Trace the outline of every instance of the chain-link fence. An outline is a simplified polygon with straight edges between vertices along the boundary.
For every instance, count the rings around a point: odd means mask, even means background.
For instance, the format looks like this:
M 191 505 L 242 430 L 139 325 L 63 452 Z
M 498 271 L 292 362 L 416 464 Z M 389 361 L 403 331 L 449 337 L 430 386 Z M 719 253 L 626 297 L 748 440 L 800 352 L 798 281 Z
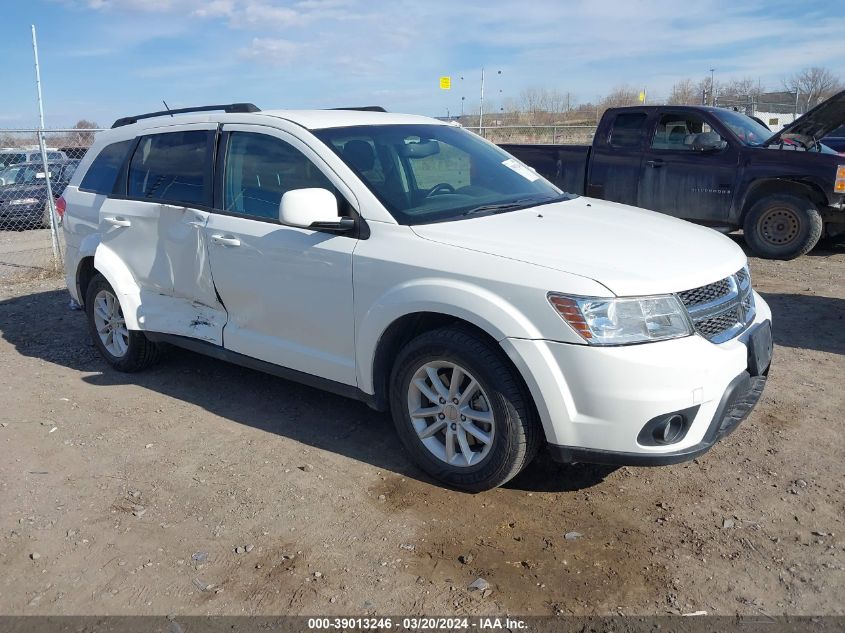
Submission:
M 467 130 L 478 133 L 494 143 L 555 144 L 591 144 L 596 130 L 596 125 L 533 125 L 503 125 L 499 126 L 484 126 L 480 128 L 466 125 Z
M 42 276 L 61 269 L 64 246 L 60 226 L 61 220 L 49 198 L 58 199 L 93 140 L 96 129 L 65 129 L 40 131 L 31 129 L 0 130 L 0 281 L 10 281 Z M 41 135 L 46 149 L 42 154 Z

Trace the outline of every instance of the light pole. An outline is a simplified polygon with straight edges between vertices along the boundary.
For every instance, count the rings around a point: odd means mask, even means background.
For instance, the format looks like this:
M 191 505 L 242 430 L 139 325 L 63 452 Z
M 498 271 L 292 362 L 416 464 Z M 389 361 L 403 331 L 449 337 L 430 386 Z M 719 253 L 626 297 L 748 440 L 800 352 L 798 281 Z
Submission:
M 482 66 L 481 73 L 480 100 L 479 122 L 478 131 L 479 135 L 483 136 L 482 132 L 483 128 L 483 119 L 484 97 L 484 88 L 485 78 L 484 69 Z M 498 69 L 497 74 L 501 76 L 502 71 Z

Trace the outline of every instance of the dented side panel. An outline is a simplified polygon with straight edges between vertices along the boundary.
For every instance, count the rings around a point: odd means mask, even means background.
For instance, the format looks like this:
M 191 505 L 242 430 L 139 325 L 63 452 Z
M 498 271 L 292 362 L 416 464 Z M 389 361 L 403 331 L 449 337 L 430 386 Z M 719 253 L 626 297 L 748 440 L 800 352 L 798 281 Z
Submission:
M 226 313 L 215 292 L 208 261 L 208 250 L 204 230 L 209 214 L 201 210 L 145 201 L 108 199 L 100 210 L 101 249 L 114 257 L 99 257 L 104 266 L 114 267 L 106 261 L 120 260 L 131 274 L 133 293 L 138 293 L 140 300 L 134 320 L 139 329 L 186 336 L 222 345 L 222 334 L 226 319 Z M 130 285 L 127 280 L 121 278 L 121 285 Z M 108 274 L 97 266 L 108 279 Z

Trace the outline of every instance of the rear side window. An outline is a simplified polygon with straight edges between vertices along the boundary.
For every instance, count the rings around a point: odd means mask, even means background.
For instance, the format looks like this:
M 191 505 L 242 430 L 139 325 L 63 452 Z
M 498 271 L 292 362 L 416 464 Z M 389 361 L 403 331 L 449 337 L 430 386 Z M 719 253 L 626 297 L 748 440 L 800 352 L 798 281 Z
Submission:
M 142 136 L 130 163 L 128 179 L 128 193 L 130 197 L 177 204 L 212 206 L 212 155 L 214 131 L 192 130 L 146 136 Z
M 616 117 L 612 125 L 609 142 L 613 147 L 639 147 L 641 140 L 641 133 L 647 117 L 645 113 L 620 113 Z
M 80 190 L 100 194 L 110 194 L 113 190 L 117 176 L 133 143 L 132 139 L 108 145 L 102 149 L 90 166 L 79 186 Z

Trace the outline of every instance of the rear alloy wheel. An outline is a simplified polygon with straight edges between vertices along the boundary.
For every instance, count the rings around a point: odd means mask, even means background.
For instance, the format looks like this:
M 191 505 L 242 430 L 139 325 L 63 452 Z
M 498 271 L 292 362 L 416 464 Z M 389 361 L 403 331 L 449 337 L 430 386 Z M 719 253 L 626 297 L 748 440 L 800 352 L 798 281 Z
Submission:
M 786 194 L 771 195 L 759 201 L 749 210 L 744 223 L 744 231 L 746 242 L 757 255 L 765 258 L 789 260 L 805 254 L 815 246 L 821 236 L 823 225 L 821 216 L 815 204 L 807 198 Z
M 541 432 L 526 386 L 499 347 L 465 327 L 455 326 L 429 331 L 410 341 L 399 353 L 391 373 L 390 405 L 395 426 L 404 446 L 417 464 L 431 476 L 453 487 L 476 492 L 500 486 L 520 472 L 536 456 L 541 440 Z
M 120 371 L 131 372 L 142 370 L 155 362 L 159 355 L 157 346 L 146 338 L 143 332 L 128 329 L 118 296 L 104 277 L 98 274 L 91 281 L 86 291 L 85 308 L 88 319 L 90 332 L 95 344 L 111 366 Z

